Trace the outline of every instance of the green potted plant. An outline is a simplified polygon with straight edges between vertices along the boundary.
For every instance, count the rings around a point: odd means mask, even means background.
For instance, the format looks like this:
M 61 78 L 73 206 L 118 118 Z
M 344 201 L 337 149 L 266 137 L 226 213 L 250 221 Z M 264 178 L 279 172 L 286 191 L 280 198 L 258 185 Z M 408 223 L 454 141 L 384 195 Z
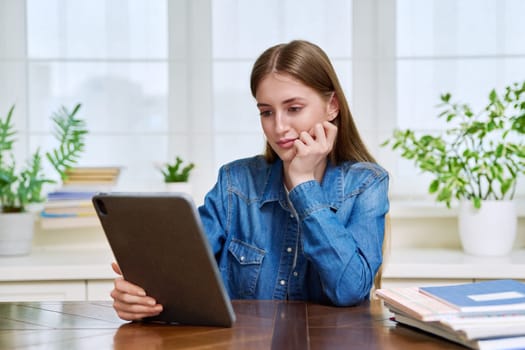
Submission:
M 183 165 L 184 162 L 181 157 L 177 156 L 174 163 L 166 163 L 160 170 L 163 176 L 166 187 L 167 190 L 173 192 L 183 192 L 191 194 L 191 184 L 189 184 L 189 179 L 191 172 L 194 168 L 195 164 L 191 162 Z
M 400 152 L 402 157 L 413 161 L 422 172 L 432 174 L 433 178 L 428 189 L 429 193 L 434 194 L 438 202 L 444 202 L 449 208 L 454 200 L 459 200 L 459 228 L 464 249 L 468 252 L 479 255 L 503 255 L 511 250 L 516 232 L 516 213 L 514 199 L 518 178 L 525 173 L 525 144 L 523 136 L 525 132 L 525 82 L 508 85 L 500 95 L 494 88 L 488 95 L 488 103 L 479 112 L 475 112 L 469 104 L 453 102 L 451 93 L 441 94 L 441 100 L 439 118 L 445 118 L 448 126 L 442 133 L 418 135 L 411 129 L 395 130 L 392 137 L 382 144 Z M 468 234 L 465 230 L 469 223 L 477 223 L 477 233 L 472 234 L 479 247 L 471 247 L 465 241 Z M 479 231 L 491 231 L 497 231 L 499 239 L 490 241 L 481 237 Z M 508 223 L 512 235 L 505 243 L 502 237 L 502 228 Z M 484 221 L 483 212 L 493 212 L 498 210 L 497 216 L 491 215 L 495 221 Z M 505 213 L 513 215 L 509 220 L 502 217 Z
M 24 166 L 17 166 L 13 152 L 13 147 L 16 133 L 12 119 L 15 105 L 12 105 L 5 118 L 0 118 L 0 255 L 8 255 L 25 254 L 29 252 L 33 235 L 34 217 L 27 207 L 33 204 L 43 202 L 45 198 L 42 193 L 44 185 L 55 183 L 55 180 L 45 175 L 43 169 L 43 159 L 40 149 L 36 150 Z M 84 149 L 84 140 L 87 132 L 84 121 L 75 117 L 81 105 L 77 104 L 70 113 L 64 106 L 54 114 L 52 119 L 54 124 L 54 135 L 59 143 L 58 147 L 44 154 L 46 158 L 57 172 L 61 179 L 65 179 L 67 170 L 76 163 Z

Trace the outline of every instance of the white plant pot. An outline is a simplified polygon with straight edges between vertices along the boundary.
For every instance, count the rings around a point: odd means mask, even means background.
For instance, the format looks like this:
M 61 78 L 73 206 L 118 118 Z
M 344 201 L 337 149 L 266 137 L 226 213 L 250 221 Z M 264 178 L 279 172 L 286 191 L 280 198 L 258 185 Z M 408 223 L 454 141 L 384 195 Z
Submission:
M 173 182 L 171 183 L 165 183 L 165 187 L 167 192 L 180 192 L 188 194 L 191 196 L 192 194 L 192 187 L 190 183 L 186 182 Z
M 26 212 L 22 213 L 0 213 L 0 255 L 4 256 L 19 255 L 25 255 L 30 253 L 34 234 L 34 225 L 35 221 L 34 214 L 30 212 Z
M 467 254 L 482 256 L 503 256 L 509 254 L 513 247 L 517 232 L 517 215 L 515 202 L 511 201 L 502 201 L 488 200 L 482 202 L 480 209 L 475 209 L 470 201 L 462 201 L 460 204 L 458 221 L 460 238 L 464 250 Z

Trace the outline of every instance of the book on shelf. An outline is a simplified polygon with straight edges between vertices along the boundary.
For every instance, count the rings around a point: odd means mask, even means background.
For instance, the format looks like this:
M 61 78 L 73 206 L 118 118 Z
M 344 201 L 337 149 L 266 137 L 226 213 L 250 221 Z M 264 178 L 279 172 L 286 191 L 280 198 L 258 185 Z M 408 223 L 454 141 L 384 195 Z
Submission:
M 58 200 L 54 200 L 45 202 L 44 206 L 44 210 L 49 210 L 52 212 L 56 212 L 62 209 L 69 209 L 90 210 L 90 209 L 94 210 L 94 207 L 91 201 L 91 198 L 87 199 L 81 199 L 77 200 L 73 199 Z
M 446 286 L 439 286 L 419 287 L 420 292 L 438 300 L 454 308 L 462 313 L 492 313 L 525 312 L 525 284 L 515 280 L 509 279 L 504 279 L 500 280 L 486 281 Z
M 86 227 L 93 227 L 99 225 L 95 210 L 91 200 L 94 195 L 101 191 L 106 191 L 107 189 L 103 183 L 98 180 L 89 186 L 64 185 L 60 188 L 47 194 L 47 199 L 40 214 L 40 228 L 47 229 Z M 95 173 L 95 169 L 89 167 L 89 171 Z M 71 171 L 79 170 L 76 168 Z
M 91 227 L 99 227 L 100 223 L 97 216 L 91 216 L 69 217 L 59 217 L 47 218 L 42 216 L 38 219 L 40 220 L 40 225 L 42 229 L 61 229 L 68 228 Z
M 473 286 L 475 283 L 434 287 L 413 287 L 385 288 L 377 290 L 375 294 L 394 315 L 394 319 L 401 324 L 407 325 L 448 339 L 474 349 L 490 349 L 525 348 L 525 309 L 521 308 L 520 295 L 523 283 L 511 280 L 497 280 L 492 283 Z M 457 304 L 452 304 L 451 299 L 459 303 L 457 298 L 450 298 L 450 288 L 462 295 L 475 296 L 473 300 L 484 299 L 504 299 L 512 295 L 515 302 L 510 304 L 501 301 L 499 310 L 496 302 L 492 302 L 489 309 L 485 308 L 461 310 Z M 437 295 L 429 295 L 428 288 L 438 288 Z M 448 301 L 444 303 L 443 294 L 447 295 Z
M 62 189 L 57 190 L 47 194 L 47 202 L 51 202 L 63 200 L 90 200 L 98 191 L 91 190 L 89 191 L 70 191 Z
M 76 167 L 66 170 L 66 177 L 63 181 L 63 188 L 72 189 L 94 188 L 100 191 L 106 191 L 117 183 L 120 174 L 121 168 L 115 166 L 113 167 L 109 166 L 107 167 Z
M 91 186 L 98 187 L 96 186 L 107 185 L 113 185 L 117 183 L 114 180 L 110 179 L 105 180 L 103 179 L 90 179 L 86 177 L 82 177 L 84 178 L 72 178 L 65 180 L 63 180 L 63 187 L 67 188 L 68 187 L 77 187 L 81 188 L 82 186 L 86 187 Z
M 92 211 L 84 211 L 86 212 L 75 210 L 71 210 L 69 211 L 66 209 L 62 210 L 58 210 L 55 212 L 50 212 L 46 210 L 41 211 L 40 216 L 43 218 L 66 218 L 85 217 L 96 216 L 96 212 Z
M 79 178 L 94 179 L 99 179 L 106 180 L 111 179 L 116 180 L 120 174 L 121 167 L 115 166 L 109 166 L 107 167 L 74 167 L 66 170 L 66 178 L 70 178 L 75 179 Z
M 118 166 L 93 166 L 91 167 L 74 167 L 66 170 L 66 177 L 60 188 L 47 194 L 47 200 L 42 211 L 40 213 L 40 224 L 43 229 L 69 228 L 82 227 L 94 227 L 100 225 L 99 221 L 92 203 L 91 198 L 99 192 L 107 191 L 111 191 L 117 182 L 122 168 Z
M 69 200 L 65 199 L 63 200 L 49 201 L 44 204 L 44 208 L 40 213 L 40 226 L 44 229 L 66 228 L 83 227 L 90 227 L 98 225 L 98 219 L 93 205 L 90 199 L 88 200 Z

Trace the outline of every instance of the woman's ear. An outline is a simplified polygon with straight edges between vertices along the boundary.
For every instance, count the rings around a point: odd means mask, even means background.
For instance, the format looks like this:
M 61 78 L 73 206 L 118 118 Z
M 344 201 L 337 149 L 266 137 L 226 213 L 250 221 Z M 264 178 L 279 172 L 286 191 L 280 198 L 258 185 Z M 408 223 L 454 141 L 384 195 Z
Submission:
M 335 92 L 334 92 L 330 98 L 329 103 L 328 101 L 327 109 L 328 121 L 332 121 L 338 116 L 339 110 L 339 102 Z

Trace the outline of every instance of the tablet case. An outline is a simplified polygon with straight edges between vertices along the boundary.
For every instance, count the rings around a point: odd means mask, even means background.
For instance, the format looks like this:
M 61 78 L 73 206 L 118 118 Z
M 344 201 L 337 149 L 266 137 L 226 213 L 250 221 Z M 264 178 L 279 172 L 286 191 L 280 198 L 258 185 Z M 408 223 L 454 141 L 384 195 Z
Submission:
M 231 327 L 235 320 L 235 315 L 228 295 L 224 287 L 215 259 L 203 230 L 199 215 L 191 198 L 183 193 L 98 193 L 92 200 L 108 241 L 125 279 L 145 289 L 146 293 L 163 305 L 163 311 L 160 315 L 144 320 L 170 323 Z

